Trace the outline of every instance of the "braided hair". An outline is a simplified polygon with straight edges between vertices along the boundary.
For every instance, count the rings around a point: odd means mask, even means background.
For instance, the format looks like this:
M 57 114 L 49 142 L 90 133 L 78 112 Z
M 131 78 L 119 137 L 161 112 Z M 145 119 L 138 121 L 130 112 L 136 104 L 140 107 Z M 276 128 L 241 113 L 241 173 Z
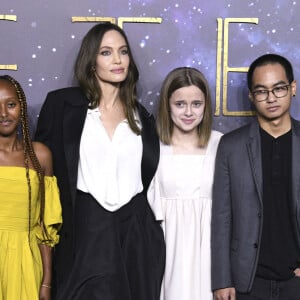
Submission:
M 29 236 L 30 236 L 31 226 L 31 216 L 32 212 L 31 209 L 32 199 L 31 182 L 29 172 L 29 163 L 31 162 L 33 167 L 36 172 L 38 176 L 39 184 L 39 190 L 38 194 L 40 203 L 40 210 L 39 221 L 43 234 L 45 240 L 41 241 L 46 243 L 50 241 L 44 222 L 45 198 L 45 191 L 44 172 L 39 162 L 33 147 L 32 141 L 30 137 L 29 127 L 28 123 L 27 105 L 26 98 L 24 91 L 19 82 L 12 77 L 8 75 L 2 75 L 0 79 L 5 80 L 9 82 L 14 86 L 20 105 L 20 121 L 22 133 L 22 141 L 24 157 L 24 163 L 26 171 L 26 175 L 28 190 L 28 208 L 29 212 L 28 225 Z

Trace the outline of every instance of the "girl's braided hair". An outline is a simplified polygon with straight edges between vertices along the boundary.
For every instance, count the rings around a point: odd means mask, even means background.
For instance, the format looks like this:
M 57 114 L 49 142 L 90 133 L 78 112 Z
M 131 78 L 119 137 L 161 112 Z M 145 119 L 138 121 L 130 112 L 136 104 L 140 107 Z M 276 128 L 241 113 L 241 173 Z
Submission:
M 42 229 L 43 234 L 45 238 L 43 242 L 49 242 L 49 236 L 46 229 L 44 222 L 45 198 L 45 191 L 44 172 L 39 162 L 33 147 L 32 141 L 30 135 L 28 121 L 27 106 L 26 97 L 22 87 L 19 82 L 12 77 L 8 75 L 2 75 L 0 79 L 5 80 L 11 83 L 15 89 L 20 105 L 20 122 L 22 133 L 22 140 L 24 156 L 24 161 L 26 172 L 26 176 L 28 188 L 28 205 L 29 213 L 28 224 L 29 236 L 31 229 L 31 218 L 32 210 L 31 212 L 32 201 L 31 182 L 29 172 L 29 162 L 31 162 L 34 169 L 37 173 L 39 182 L 39 192 L 38 192 L 40 204 L 40 209 L 39 222 Z

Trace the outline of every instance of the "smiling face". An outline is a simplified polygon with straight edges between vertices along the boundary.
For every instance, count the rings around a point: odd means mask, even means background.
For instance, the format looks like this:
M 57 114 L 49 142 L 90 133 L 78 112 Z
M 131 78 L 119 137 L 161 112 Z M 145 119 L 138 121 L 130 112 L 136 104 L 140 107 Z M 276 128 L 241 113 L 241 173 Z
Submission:
M 269 64 L 257 67 L 253 73 L 252 88 L 250 93 L 249 91 L 249 96 L 256 108 L 259 121 L 263 119 L 269 121 L 277 120 L 282 119 L 289 118 L 290 115 L 289 111 L 291 103 L 291 98 L 296 92 L 296 83 L 294 80 L 290 85 L 287 78 L 286 73 L 284 69 L 279 63 Z M 268 91 L 268 95 L 264 101 L 257 101 L 258 98 L 255 95 L 264 93 L 264 91 Z M 272 90 L 280 96 L 283 89 L 287 89 L 286 96 L 278 98 L 270 91 Z
M 192 85 L 176 89 L 172 94 L 169 101 L 170 105 L 170 111 L 171 117 L 173 124 L 173 133 L 179 131 L 182 133 L 197 133 L 198 126 L 201 122 L 203 118 L 205 106 L 205 95 L 197 86 Z
M 128 48 L 125 40 L 121 34 L 115 30 L 108 30 L 104 35 L 99 47 L 99 49 L 96 61 L 95 72 L 96 77 L 100 84 L 107 83 L 117 84 L 123 82 L 126 78 L 128 74 L 128 70 L 130 61 L 128 52 Z
M 20 103 L 16 93 L 15 89 L 12 84 L 5 80 L 0 79 L 0 136 L 4 137 L 11 136 L 16 134 L 18 125 L 20 120 Z

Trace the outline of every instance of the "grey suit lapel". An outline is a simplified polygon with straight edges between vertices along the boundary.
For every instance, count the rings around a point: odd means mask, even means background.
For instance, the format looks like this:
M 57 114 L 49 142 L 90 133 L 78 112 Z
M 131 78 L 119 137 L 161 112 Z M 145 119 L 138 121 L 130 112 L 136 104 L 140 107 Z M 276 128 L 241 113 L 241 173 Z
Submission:
M 300 145 L 300 124 L 299 122 L 292 119 L 292 199 L 293 211 L 297 211 L 298 207 L 299 207 L 298 203 L 300 195 L 300 157 L 299 153 Z
M 263 187 L 262 182 L 263 184 L 262 171 L 261 150 L 261 146 L 259 130 L 259 126 L 257 122 L 253 122 L 250 127 L 249 130 L 249 140 L 247 144 L 248 153 L 254 182 L 259 196 L 260 203 L 262 203 Z

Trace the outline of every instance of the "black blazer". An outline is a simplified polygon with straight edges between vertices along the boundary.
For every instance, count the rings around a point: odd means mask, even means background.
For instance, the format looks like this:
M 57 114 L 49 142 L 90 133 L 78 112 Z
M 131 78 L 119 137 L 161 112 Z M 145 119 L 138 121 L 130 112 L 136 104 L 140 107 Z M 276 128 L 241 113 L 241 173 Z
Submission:
M 53 158 L 53 165 L 54 175 L 57 177 L 61 200 L 63 215 L 63 224 L 61 232 L 60 242 L 55 250 L 54 268 L 58 271 L 58 276 L 68 271 L 71 267 L 73 259 L 73 217 L 74 213 L 79 156 L 79 149 L 81 136 L 88 107 L 88 100 L 80 88 L 76 87 L 71 87 L 53 91 L 48 94 L 40 112 L 35 139 L 47 145 L 52 152 Z M 159 159 L 159 140 L 155 128 L 153 116 L 141 105 L 137 103 L 138 112 L 142 125 L 142 131 L 141 133 L 143 145 L 142 166 L 142 178 L 144 189 L 143 193 L 146 195 L 149 185 L 156 171 Z

